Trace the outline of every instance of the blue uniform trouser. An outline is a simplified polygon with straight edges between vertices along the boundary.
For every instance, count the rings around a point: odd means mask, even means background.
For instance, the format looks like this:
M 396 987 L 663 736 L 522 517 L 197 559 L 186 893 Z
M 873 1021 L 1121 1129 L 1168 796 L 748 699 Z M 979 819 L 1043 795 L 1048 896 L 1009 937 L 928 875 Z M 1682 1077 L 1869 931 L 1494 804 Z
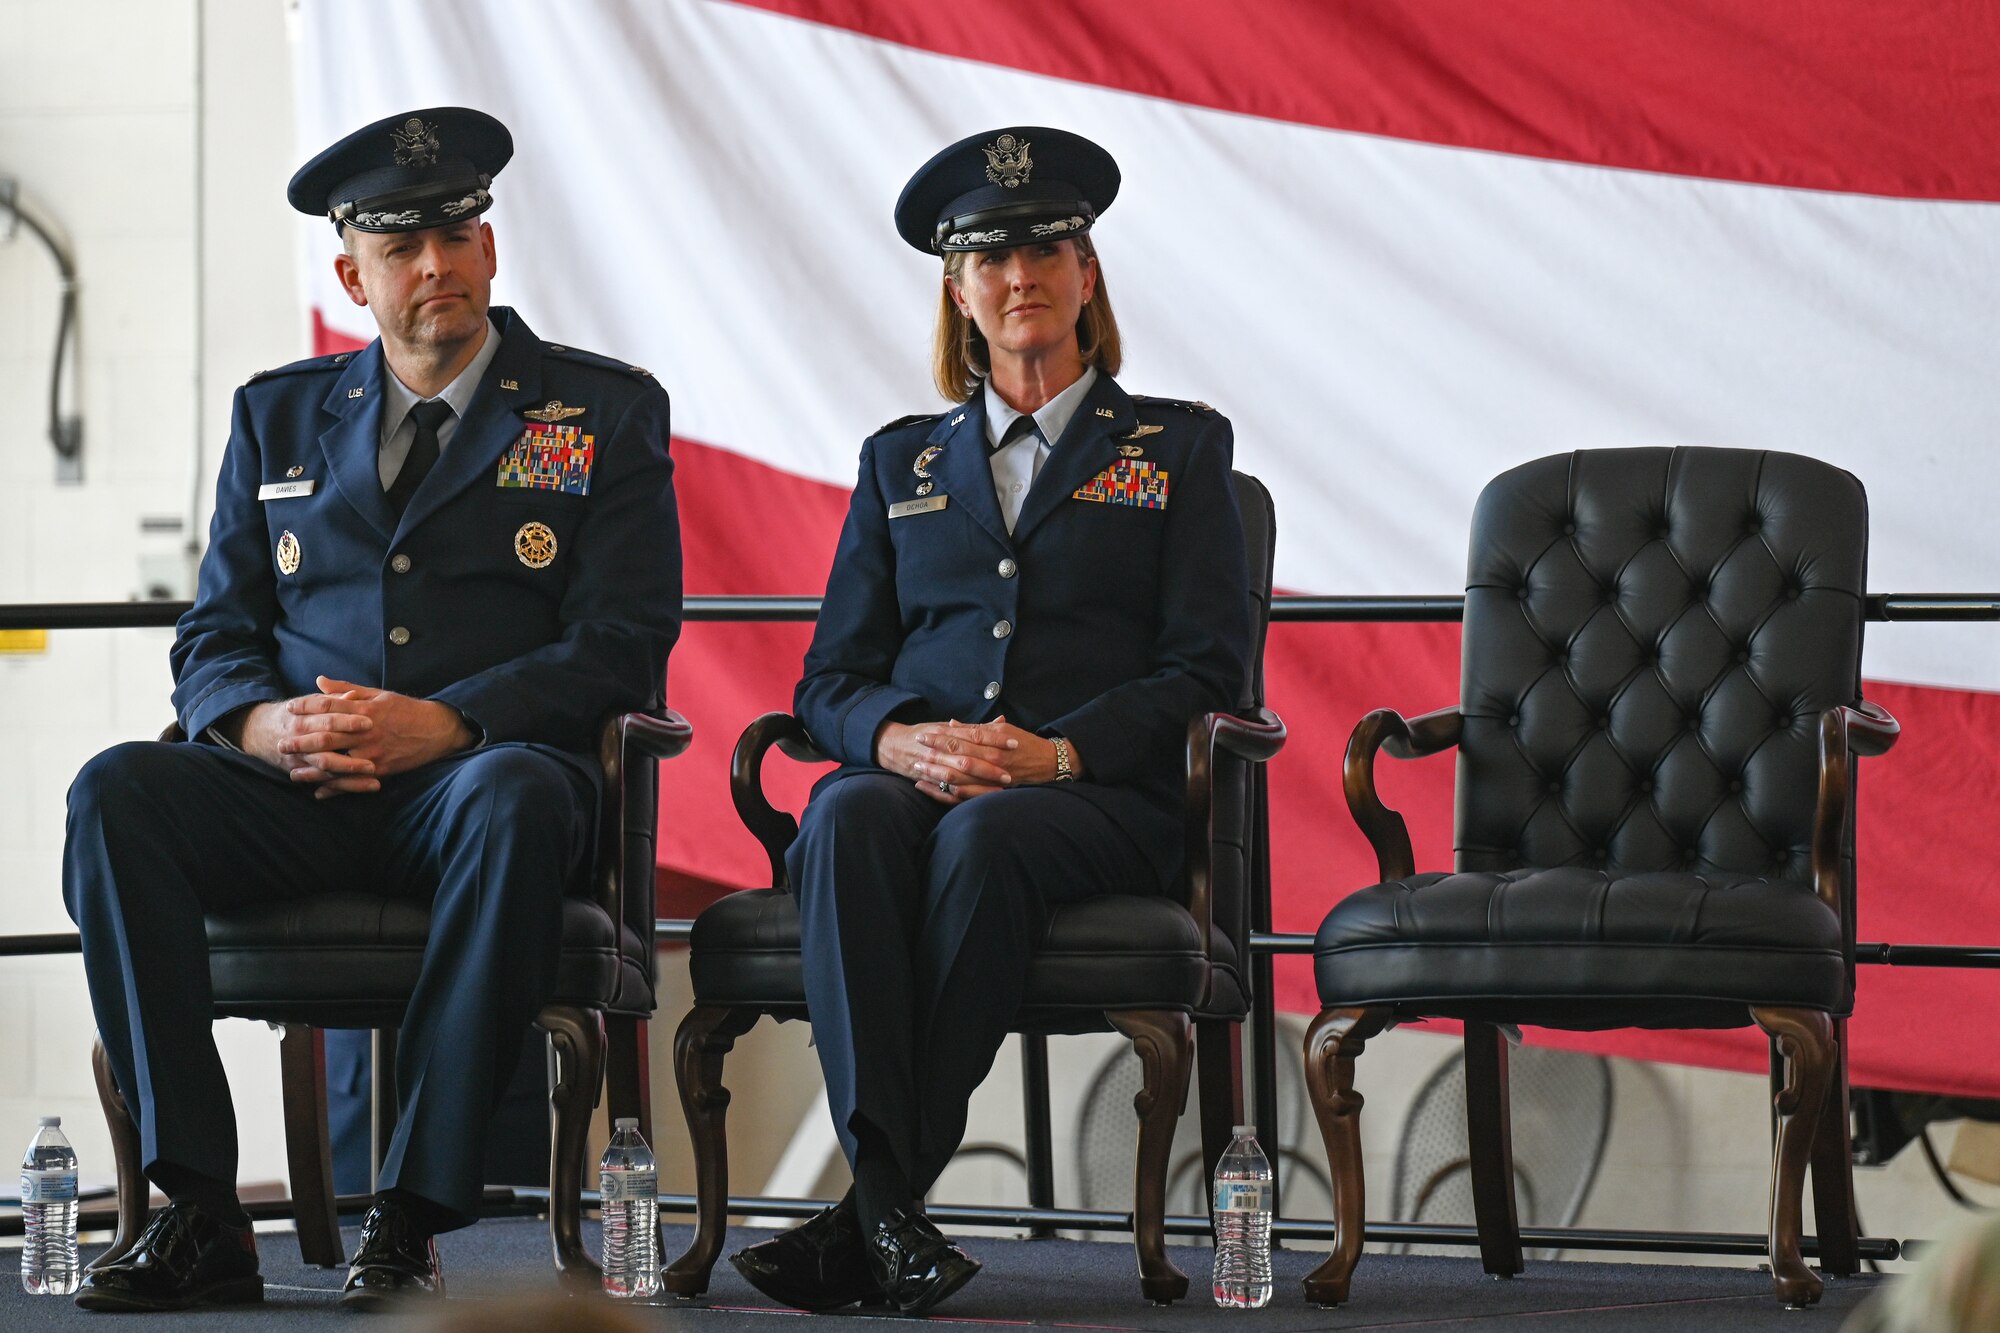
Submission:
M 1117 824 L 1077 793 L 1052 785 L 1005 790 L 947 807 L 924 796 L 907 777 L 866 771 L 838 774 L 815 791 L 786 860 L 800 914 L 805 987 L 835 1128 L 851 1166 L 856 1153 L 856 1126 L 866 1122 L 890 1148 L 918 1196 L 928 1191 L 962 1140 L 970 1097 L 988 1071 L 1021 1003 L 1029 961 L 1054 906 L 1107 892 L 1157 893 L 1160 886 L 1142 854 Z
M 524 744 L 493 745 L 384 780 L 381 792 L 321 799 L 255 759 L 205 744 L 136 742 L 109 749 L 86 764 L 71 788 L 63 874 L 67 908 L 80 930 L 92 1007 L 118 1085 L 138 1120 L 145 1169 L 167 1164 L 227 1183 L 236 1179 L 237 1137 L 228 1086 L 212 1034 L 213 1001 L 203 913 L 249 903 L 296 899 L 357 887 L 431 901 L 431 930 L 418 979 L 401 1027 L 396 1067 L 401 1111 L 380 1184 L 417 1194 L 470 1220 L 478 1214 L 484 1129 L 521 1049 L 521 1034 L 553 989 L 561 930 L 560 901 L 589 848 L 595 797 L 575 764 Z

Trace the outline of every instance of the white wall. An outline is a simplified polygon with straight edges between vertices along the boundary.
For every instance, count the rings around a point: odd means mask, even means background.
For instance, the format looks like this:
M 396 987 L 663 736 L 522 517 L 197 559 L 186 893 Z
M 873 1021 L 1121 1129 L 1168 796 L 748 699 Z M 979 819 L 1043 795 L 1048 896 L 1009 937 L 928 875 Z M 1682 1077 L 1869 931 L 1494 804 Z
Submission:
M 204 525 L 233 387 L 257 369 L 307 352 L 291 250 L 296 234 L 282 191 L 293 165 L 287 5 L 270 0 L 0 0 L 0 38 L 8 69 L 0 84 L 0 177 L 17 180 L 22 203 L 72 246 L 79 271 L 81 400 L 85 434 L 82 485 L 59 486 L 44 431 L 46 386 L 59 289 L 45 250 L 24 230 L 0 245 L 0 400 L 10 404 L 0 450 L 0 603 L 124 599 L 140 593 L 142 557 L 149 577 L 192 582 L 181 554 L 188 534 L 141 534 L 141 518 L 189 518 L 196 491 Z M 167 630 L 53 633 L 43 654 L 0 656 L 0 735 L 14 761 L 0 767 L 0 932 L 70 930 L 58 889 L 66 785 L 87 756 L 119 740 L 152 735 L 170 720 Z M 92 1026 L 77 957 L 0 960 L 0 1150 L 31 1135 L 35 1114 L 62 1113 L 90 1178 L 109 1179 L 110 1159 L 87 1062 Z M 228 1022 L 218 1032 L 237 1088 L 245 1181 L 282 1177 L 273 1036 L 260 1026 Z

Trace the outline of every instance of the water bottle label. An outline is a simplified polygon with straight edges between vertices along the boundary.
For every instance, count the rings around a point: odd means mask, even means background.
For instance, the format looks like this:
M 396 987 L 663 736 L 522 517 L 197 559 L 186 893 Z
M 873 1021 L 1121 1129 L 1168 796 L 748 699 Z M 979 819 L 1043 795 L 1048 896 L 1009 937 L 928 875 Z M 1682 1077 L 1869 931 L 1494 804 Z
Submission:
M 1271 1183 L 1263 1181 L 1221 1181 L 1214 1185 L 1214 1212 L 1269 1212 L 1271 1198 Z
M 21 1203 L 26 1204 L 71 1202 L 77 1198 L 77 1177 L 73 1171 L 58 1169 L 24 1169 L 21 1173 Z
M 600 1199 L 605 1204 L 655 1198 L 657 1194 L 657 1171 L 606 1170 L 600 1173 Z

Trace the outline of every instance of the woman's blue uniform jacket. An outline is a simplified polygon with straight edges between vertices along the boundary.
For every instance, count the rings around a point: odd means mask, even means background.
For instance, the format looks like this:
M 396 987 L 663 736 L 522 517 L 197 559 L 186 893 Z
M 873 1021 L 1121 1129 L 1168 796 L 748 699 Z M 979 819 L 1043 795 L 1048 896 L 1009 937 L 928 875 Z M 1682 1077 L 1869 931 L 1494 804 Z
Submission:
M 1250 621 L 1244 541 L 1231 478 L 1233 438 L 1228 420 L 1204 405 L 1129 396 L 1109 376 L 1100 376 L 1046 460 L 1009 535 L 996 499 L 985 429 L 983 392 L 945 414 L 896 422 L 868 439 L 794 708 L 818 748 L 847 766 L 828 780 L 873 767 L 874 736 L 884 721 L 1007 720 L 1035 733 L 1072 739 L 1088 773 L 1073 789 L 1113 816 L 1169 884 L 1180 866 L 1186 730 L 1191 717 L 1240 704 L 1250 655 Z
M 456 432 L 399 520 L 383 491 L 377 463 L 386 368 L 379 339 L 361 352 L 315 358 L 260 375 L 238 390 L 196 601 L 180 622 L 172 655 L 175 708 L 190 737 L 244 705 L 312 693 L 318 673 L 453 705 L 491 742 L 532 741 L 578 756 L 595 756 L 598 729 L 607 715 L 657 704 L 682 616 L 680 543 L 669 447 L 669 397 L 643 369 L 543 342 L 508 308 L 489 312 L 502 342 Z M 555 539 L 554 557 L 537 569 L 517 553 L 517 538 L 537 523 Z M 552 423 L 529 420 L 554 400 L 585 411 Z M 530 559 L 541 560 L 547 545 L 528 540 Z

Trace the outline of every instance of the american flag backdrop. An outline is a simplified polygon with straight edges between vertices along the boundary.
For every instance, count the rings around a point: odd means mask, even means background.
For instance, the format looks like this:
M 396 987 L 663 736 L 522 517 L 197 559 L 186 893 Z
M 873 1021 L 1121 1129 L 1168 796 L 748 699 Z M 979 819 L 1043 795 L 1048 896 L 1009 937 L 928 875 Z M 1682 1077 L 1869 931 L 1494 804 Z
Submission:
M 1807 452 L 1857 473 L 1871 497 L 1873 590 L 1987 592 L 2000 585 L 2000 206 L 2000 11 L 1982 0 L 1454 0 L 1334 4 L 1319 0 L 1078 0 L 961 5 L 912 0 L 435 0 L 391 7 L 304 0 L 297 53 L 299 160 L 371 119 L 434 104 L 474 105 L 511 125 L 518 155 L 496 184 L 497 301 L 517 306 L 540 335 L 647 365 L 672 393 L 689 593 L 820 593 L 863 436 L 900 414 L 941 409 L 926 368 L 939 268 L 896 238 L 889 211 L 907 175 L 942 144 L 1006 123 L 1060 125 L 1102 142 L 1121 162 L 1125 186 L 1095 234 L 1125 334 L 1128 390 L 1208 400 L 1235 421 L 1239 463 L 1276 493 L 1282 590 L 1330 593 L 1451 593 L 1461 588 L 1471 502 L 1486 478 L 1531 457 L 1582 447 L 1707 444 Z M 2000 944 L 2000 625 L 1871 625 L 1869 693 L 1904 721 L 1904 741 L 1861 779 L 1861 937 L 1907 942 Z M 1455 625 L 1275 626 L 1267 693 L 1293 737 L 1272 772 L 1277 927 L 1309 931 L 1339 894 L 1373 880 L 1373 860 L 1340 799 L 1339 756 L 1351 725 L 1372 706 L 1423 712 L 1457 698 Z M 697 725 L 695 750 L 663 770 L 662 863 L 675 875 L 735 886 L 767 882 L 763 857 L 729 809 L 727 755 L 744 723 L 791 700 L 807 626 L 692 625 L 672 661 L 671 701 Z M 2000 1096 L 1989 1034 L 2000 981 L 1987 973 L 1863 968 L 1852 1034 L 1856 1083 Z M 1450 759 L 1384 767 L 1384 796 L 1410 815 L 1420 870 L 1450 866 Z M 1763 1069 L 1754 1033 L 1530 1034 L 1531 1039 L 1701 1064 Z M 320 351 L 374 336 L 333 280 L 331 228 L 301 223 L 301 269 Z M 1306 968 L 1283 964 L 1280 1005 L 1315 1009 Z M 776 785 L 802 800 L 808 774 L 790 771 Z

